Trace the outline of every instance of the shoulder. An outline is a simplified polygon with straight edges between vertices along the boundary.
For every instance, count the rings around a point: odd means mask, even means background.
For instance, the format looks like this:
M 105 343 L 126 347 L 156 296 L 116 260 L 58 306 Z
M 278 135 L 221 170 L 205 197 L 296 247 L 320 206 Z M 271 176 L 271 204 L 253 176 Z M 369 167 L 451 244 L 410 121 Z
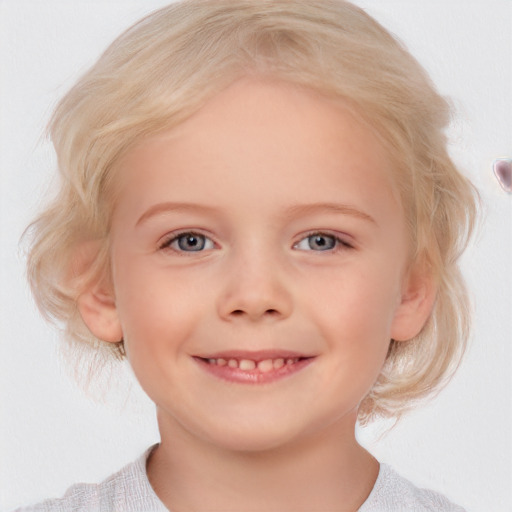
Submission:
M 447 498 L 440 494 L 431 490 L 418 488 L 409 481 L 399 475 L 389 466 L 385 464 L 381 464 L 379 474 L 373 490 L 359 511 L 360 512 L 465 512 L 464 509 L 450 502 Z
M 153 491 L 146 476 L 146 461 L 153 447 L 151 447 L 139 458 L 105 480 L 98 484 L 79 483 L 70 487 L 60 499 L 51 499 L 32 506 L 19 508 L 13 512 L 68 512 L 72 511 L 81 512 L 93 510 L 103 512 L 113 511 L 120 512 L 163 512 L 167 510 Z

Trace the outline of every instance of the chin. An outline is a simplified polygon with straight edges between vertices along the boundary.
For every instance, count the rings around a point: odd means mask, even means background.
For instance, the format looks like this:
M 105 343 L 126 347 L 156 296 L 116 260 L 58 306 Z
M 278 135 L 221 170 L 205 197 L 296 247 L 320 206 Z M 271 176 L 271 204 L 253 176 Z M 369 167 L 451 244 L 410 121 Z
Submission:
M 272 424 L 263 424 L 261 421 L 250 425 L 245 424 L 217 426 L 216 428 L 212 428 L 207 434 L 208 441 L 221 449 L 234 452 L 251 453 L 256 453 L 272 451 L 282 448 L 301 438 L 301 436 L 296 424 L 293 429 L 289 426 Z

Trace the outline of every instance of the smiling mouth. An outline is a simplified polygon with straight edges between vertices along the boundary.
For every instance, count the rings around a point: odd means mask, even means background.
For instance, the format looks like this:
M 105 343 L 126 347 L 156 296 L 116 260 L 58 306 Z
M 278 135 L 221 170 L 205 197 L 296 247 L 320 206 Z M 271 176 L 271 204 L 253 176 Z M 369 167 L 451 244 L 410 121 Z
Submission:
M 215 357 L 194 357 L 201 367 L 210 373 L 224 380 L 243 383 L 267 383 L 294 374 L 307 366 L 314 360 L 314 356 L 299 356 L 289 353 L 288 354 L 264 355 L 255 356 L 243 355 L 238 356 L 225 354 Z

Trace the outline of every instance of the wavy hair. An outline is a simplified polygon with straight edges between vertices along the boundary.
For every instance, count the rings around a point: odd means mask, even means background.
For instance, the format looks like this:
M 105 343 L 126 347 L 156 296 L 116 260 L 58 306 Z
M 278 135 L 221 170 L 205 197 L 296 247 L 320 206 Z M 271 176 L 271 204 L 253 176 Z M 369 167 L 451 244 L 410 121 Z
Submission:
M 178 125 L 236 79 L 249 75 L 271 77 L 308 88 L 350 105 L 380 137 L 395 165 L 403 206 L 406 213 L 414 258 L 424 258 L 439 283 L 434 310 L 419 336 L 406 342 L 392 342 L 379 378 L 359 407 L 359 420 L 364 423 L 377 416 L 397 417 L 419 399 L 440 388 L 459 364 L 469 334 L 470 318 L 467 294 L 457 261 L 468 242 L 476 217 L 477 195 L 472 185 L 456 168 L 447 151 L 445 131 L 451 117 L 449 103 L 439 95 L 423 68 L 397 39 L 360 8 L 342 0 L 185 0 L 155 11 L 121 34 L 57 105 L 48 129 L 57 154 L 60 184 L 55 198 L 27 230 L 29 238 L 28 277 L 37 303 L 44 315 L 64 327 L 70 350 L 88 373 L 100 372 L 105 362 L 124 358 L 123 343 L 111 344 L 94 339 L 84 324 L 77 309 L 77 298 L 90 278 L 109 271 L 109 224 L 115 197 L 116 164 L 122 155 L 139 140 Z M 102 247 L 85 273 L 73 268 L 77 247 L 87 240 L 100 240 Z

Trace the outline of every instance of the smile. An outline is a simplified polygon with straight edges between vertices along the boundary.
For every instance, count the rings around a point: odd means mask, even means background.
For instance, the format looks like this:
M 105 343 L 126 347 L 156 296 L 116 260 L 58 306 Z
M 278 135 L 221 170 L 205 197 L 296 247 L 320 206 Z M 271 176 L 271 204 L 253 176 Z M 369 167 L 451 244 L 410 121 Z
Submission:
M 252 384 L 267 383 L 289 376 L 299 371 L 309 365 L 314 359 L 314 357 L 308 356 L 300 356 L 292 353 L 272 354 L 261 354 L 257 355 L 249 354 L 232 354 L 226 353 L 212 357 L 193 357 L 202 368 L 215 376 L 227 381 Z

